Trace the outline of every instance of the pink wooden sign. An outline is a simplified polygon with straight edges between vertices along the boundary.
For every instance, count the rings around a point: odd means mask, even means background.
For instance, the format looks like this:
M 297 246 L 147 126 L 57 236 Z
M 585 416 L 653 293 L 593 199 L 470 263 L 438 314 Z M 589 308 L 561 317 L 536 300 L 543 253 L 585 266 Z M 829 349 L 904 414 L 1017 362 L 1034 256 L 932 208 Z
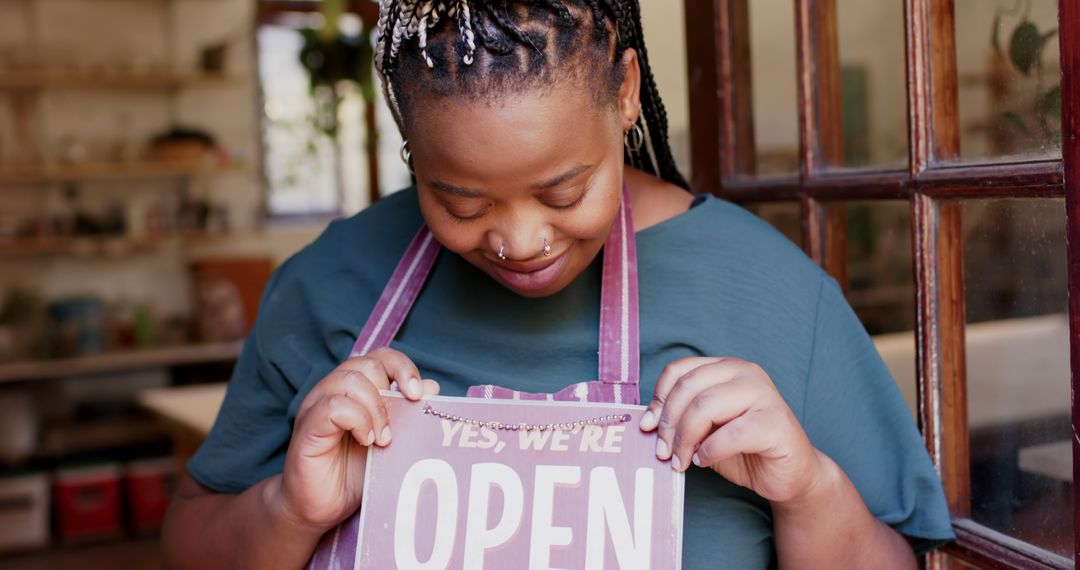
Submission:
M 637 425 L 644 407 L 612 404 L 435 397 L 412 403 L 395 393 L 385 392 L 395 439 L 388 448 L 370 447 L 361 512 L 326 537 L 311 562 L 311 568 L 441 569 L 681 568 L 684 476 L 655 458 L 655 435 L 642 433 Z M 440 414 L 508 424 L 542 425 L 568 423 L 612 415 L 630 418 L 559 430 L 504 430 L 444 419 Z

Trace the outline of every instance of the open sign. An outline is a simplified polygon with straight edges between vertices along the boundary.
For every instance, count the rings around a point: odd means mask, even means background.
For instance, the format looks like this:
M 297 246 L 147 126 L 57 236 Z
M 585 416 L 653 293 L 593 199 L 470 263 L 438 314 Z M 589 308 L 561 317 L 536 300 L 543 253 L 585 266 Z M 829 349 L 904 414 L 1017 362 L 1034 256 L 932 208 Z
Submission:
M 503 568 L 541 569 L 578 568 L 680 568 L 683 509 L 683 475 L 654 457 L 655 435 L 642 433 L 637 426 L 644 407 L 609 404 L 432 397 L 413 403 L 394 393 L 385 393 L 395 439 L 388 448 L 370 447 L 361 512 L 326 537 L 312 561 L 312 568 L 393 568 L 413 570 Z M 584 422 L 606 417 L 618 420 Z

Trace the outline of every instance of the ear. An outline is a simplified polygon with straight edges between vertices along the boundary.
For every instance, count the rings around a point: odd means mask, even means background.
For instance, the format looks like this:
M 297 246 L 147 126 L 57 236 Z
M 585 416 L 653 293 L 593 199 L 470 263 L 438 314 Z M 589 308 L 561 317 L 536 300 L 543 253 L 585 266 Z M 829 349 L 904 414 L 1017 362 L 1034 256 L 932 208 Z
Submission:
M 638 119 L 640 112 L 640 95 L 641 75 L 636 50 L 629 48 L 623 52 L 620 63 L 624 68 L 624 76 L 618 94 L 618 104 L 622 131 L 628 131 Z

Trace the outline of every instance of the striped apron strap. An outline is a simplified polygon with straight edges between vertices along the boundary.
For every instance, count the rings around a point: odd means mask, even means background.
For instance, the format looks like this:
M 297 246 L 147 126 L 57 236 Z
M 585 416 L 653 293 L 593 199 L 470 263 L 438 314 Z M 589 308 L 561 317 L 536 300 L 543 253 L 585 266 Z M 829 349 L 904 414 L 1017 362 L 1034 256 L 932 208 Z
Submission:
M 440 250 L 441 246 L 425 224 L 417 233 L 398 264 L 376 305 L 359 334 L 350 353 L 350 357 L 366 354 L 373 350 L 389 346 L 406 318 L 430 272 Z
M 638 268 L 630 198 L 627 188 L 624 184 L 621 206 L 613 228 L 604 247 L 601 298 L 599 355 L 599 381 L 612 386 L 615 403 L 637 404 L 639 399 L 638 385 L 640 373 L 640 331 L 639 327 Z
M 640 399 L 638 387 L 640 367 L 637 260 L 629 195 L 625 185 L 618 214 L 604 247 L 602 274 L 598 381 L 574 383 L 554 393 L 544 394 L 525 393 L 494 386 L 473 386 L 468 391 L 469 396 L 501 399 L 564 400 L 638 404 Z M 390 345 L 407 316 L 430 272 L 441 248 L 426 225 L 419 230 L 397 266 L 350 352 L 350 356 L 358 356 Z

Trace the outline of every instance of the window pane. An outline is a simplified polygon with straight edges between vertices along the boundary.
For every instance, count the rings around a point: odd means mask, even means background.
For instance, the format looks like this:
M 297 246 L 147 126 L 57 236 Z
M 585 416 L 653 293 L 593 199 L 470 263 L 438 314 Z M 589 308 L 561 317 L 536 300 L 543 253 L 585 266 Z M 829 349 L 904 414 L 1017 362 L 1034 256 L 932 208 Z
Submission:
M 790 0 L 749 0 L 750 35 L 753 95 L 753 118 L 756 164 L 756 174 L 761 175 L 797 175 L 799 168 L 799 153 L 798 130 L 794 2 Z
M 840 165 L 850 167 L 880 166 L 903 168 L 907 162 L 908 147 L 903 2 L 899 0 L 837 0 L 838 35 L 843 119 L 844 150 Z
M 878 350 L 903 394 L 914 417 L 917 411 L 914 322 L 914 299 L 911 218 L 910 204 L 906 201 L 857 201 L 847 203 L 848 300 L 862 323 L 873 339 Z
M 847 203 L 848 235 L 848 291 L 849 301 L 870 334 L 877 334 L 910 331 L 914 329 L 914 297 L 912 253 L 911 211 L 908 201 L 856 201 Z
M 971 432 L 972 514 L 974 521 L 1071 559 L 1073 548 L 1073 519 L 1071 445 L 1065 213 L 1063 200 L 997 200 L 969 202 L 964 205 L 965 260 L 968 323 L 966 335 L 969 420 Z
M 334 150 L 330 140 L 314 124 L 316 105 L 309 88 L 308 76 L 298 57 L 304 42 L 300 31 L 288 27 L 261 26 L 258 35 L 260 81 L 264 106 L 263 130 L 265 154 L 263 160 L 268 187 L 267 206 L 270 214 L 303 214 L 317 212 L 336 212 L 339 206 L 336 188 Z
M 1057 0 L 955 0 L 957 58 L 961 144 L 961 159 L 970 160 L 1061 157 L 1060 105 L 1060 67 L 1057 31 Z

